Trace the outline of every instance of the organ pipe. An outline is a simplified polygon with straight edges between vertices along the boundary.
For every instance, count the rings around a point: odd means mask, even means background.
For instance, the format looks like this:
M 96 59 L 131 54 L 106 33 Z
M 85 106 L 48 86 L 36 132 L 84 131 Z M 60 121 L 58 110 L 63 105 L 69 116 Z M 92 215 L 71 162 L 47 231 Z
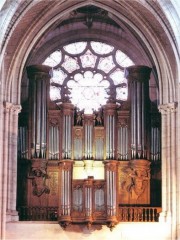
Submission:
M 49 83 L 51 76 L 51 68 L 47 66 L 43 65 L 33 65 L 28 67 L 27 68 L 27 72 L 30 84 L 29 101 L 29 102 L 31 109 L 30 117 L 30 121 L 31 137 L 30 135 L 31 143 L 31 157 L 34 158 L 46 158 L 46 141 L 47 143 L 46 134 L 47 125 L 46 127 L 47 111 L 47 102 L 49 91 L 48 86 L 49 88 Z
M 18 156 L 19 158 L 28 159 L 28 142 L 27 127 L 25 126 L 20 126 L 18 132 Z
M 55 160 L 59 159 L 59 130 L 58 126 L 50 126 L 49 129 L 49 159 Z
M 70 212 L 71 210 L 71 187 L 72 181 L 71 177 L 72 173 L 72 161 L 70 160 L 62 160 L 60 163 L 60 173 L 61 171 L 60 177 L 61 175 L 60 184 L 60 204 L 59 217 L 59 221 L 68 222 L 72 221 L 71 220 Z
M 84 138 L 85 136 L 84 154 L 85 159 L 92 159 L 93 155 L 93 115 L 86 115 L 84 117 L 85 121 L 85 125 L 84 126 L 85 130 L 85 134 Z
M 106 126 L 105 125 L 106 129 L 106 159 L 114 159 L 115 157 L 115 126 L 116 120 L 115 116 L 116 110 L 116 104 L 108 103 L 107 103 L 105 107 L 105 116 L 106 122 L 105 120 Z
M 117 222 L 117 198 L 116 194 L 117 186 L 117 161 L 113 160 L 107 160 L 105 161 L 106 177 L 106 186 L 107 196 L 106 194 L 107 200 L 106 198 L 107 204 L 107 220 L 110 224 L 110 227 L 113 227 Z
M 128 80 L 129 88 L 129 96 L 131 107 L 131 158 L 134 159 L 145 159 L 148 157 L 147 154 L 147 149 L 149 149 L 149 145 L 148 147 L 149 142 L 148 138 L 149 128 L 149 102 L 150 104 L 149 95 L 149 86 L 148 82 L 150 77 L 151 70 L 152 69 L 146 66 L 132 66 L 125 69 L 125 76 Z
M 70 103 L 63 103 L 61 106 L 63 110 L 63 144 L 62 142 L 63 149 L 63 153 L 62 155 L 64 159 L 71 159 L 72 147 L 72 124 L 73 108 L 74 108 L 72 104 Z

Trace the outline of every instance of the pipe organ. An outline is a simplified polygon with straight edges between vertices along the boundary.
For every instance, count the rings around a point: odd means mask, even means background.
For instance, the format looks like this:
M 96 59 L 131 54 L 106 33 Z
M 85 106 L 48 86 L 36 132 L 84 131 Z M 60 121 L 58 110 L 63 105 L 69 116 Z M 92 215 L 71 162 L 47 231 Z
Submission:
M 150 187 L 151 179 L 150 172 L 152 164 L 160 162 L 160 131 L 159 116 L 154 110 L 150 109 L 149 88 L 148 83 L 150 76 L 151 69 L 145 66 L 136 66 L 128 67 L 125 72 L 125 76 L 128 80 L 128 89 L 129 95 L 127 100 L 120 105 L 116 103 L 115 96 L 111 96 L 105 105 L 97 112 L 90 114 L 85 114 L 81 112 L 71 103 L 69 98 L 62 99 L 62 104 L 57 104 L 49 99 L 49 89 L 51 74 L 51 70 L 49 66 L 34 65 L 27 68 L 30 92 L 29 93 L 28 108 L 24 107 L 19 120 L 19 145 L 18 149 L 19 165 L 20 171 L 24 168 L 27 175 L 25 180 L 26 184 L 21 191 L 24 191 L 24 204 L 29 206 L 58 207 L 57 219 L 62 227 L 66 227 L 71 223 L 87 223 L 88 228 L 94 223 L 107 224 L 111 229 L 119 222 L 120 216 L 119 205 L 153 205 L 150 194 L 151 190 Z M 22 205 L 22 200 L 18 203 Z

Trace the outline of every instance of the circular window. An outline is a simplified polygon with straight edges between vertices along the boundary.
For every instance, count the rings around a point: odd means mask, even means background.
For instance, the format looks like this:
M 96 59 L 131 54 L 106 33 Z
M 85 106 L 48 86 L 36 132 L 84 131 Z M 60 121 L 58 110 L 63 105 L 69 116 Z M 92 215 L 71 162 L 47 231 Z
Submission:
M 69 101 L 76 106 L 80 110 L 84 110 L 84 113 L 90 114 L 97 110 L 108 102 L 118 102 L 127 100 L 127 81 L 124 77 L 124 68 L 129 66 L 134 65 L 133 61 L 124 53 L 115 47 L 102 42 L 91 41 L 87 42 L 77 42 L 66 45 L 52 53 L 46 59 L 42 64 L 51 66 L 53 69 L 53 76 L 51 80 L 50 93 L 50 99 L 58 104 Z

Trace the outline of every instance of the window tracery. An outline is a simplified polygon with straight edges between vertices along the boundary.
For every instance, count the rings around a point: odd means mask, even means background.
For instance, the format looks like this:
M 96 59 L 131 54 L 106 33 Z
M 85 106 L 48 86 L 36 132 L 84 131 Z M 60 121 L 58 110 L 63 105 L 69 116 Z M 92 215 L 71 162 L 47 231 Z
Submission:
M 52 53 L 43 63 L 45 65 L 50 65 L 53 69 L 53 76 L 51 80 L 50 93 L 50 99 L 58 104 L 67 101 L 72 102 L 80 111 L 84 109 L 84 113 L 90 114 L 94 111 L 96 111 L 108 101 L 118 103 L 127 100 L 127 81 L 124 77 L 124 68 L 134 64 L 132 60 L 124 53 L 115 47 L 105 43 L 96 41 L 82 41 L 80 42 L 76 42 L 66 45 Z M 64 94 L 64 89 L 67 92 Z

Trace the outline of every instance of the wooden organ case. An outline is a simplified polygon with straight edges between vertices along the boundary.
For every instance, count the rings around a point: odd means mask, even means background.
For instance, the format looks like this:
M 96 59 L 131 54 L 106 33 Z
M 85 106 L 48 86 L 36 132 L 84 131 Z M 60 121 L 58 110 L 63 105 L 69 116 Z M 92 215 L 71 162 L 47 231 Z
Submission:
M 150 106 L 148 81 L 150 77 L 151 69 L 145 66 L 134 66 L 126 69 L 125 75 L 128 80 L 128 87 L 129 95 L 128 100 L 119 106 L 111 98 L 99 111 L 92 114 L 84 114 L 76 109 L 67 97 L 59 106 L 49 100 L 50 66 L 34 65 L 27 68 L 30 85 L 29 99 L 21 114 L 19 122 L 19 146 L 18 150 L 19 162 L 18 205 L 36 208 L 47 208 L 53 218 L 57 219 L 61 226 L 65 227 L 72 223 L 86 223 L 89 228 L 93 223 L 106 224 L 112 229 L 119 221 L 120 206 L 149 206 L 153 204 L 150 194 L 151 174 L 151 163 L 160 161 L 160 126 L 152 125 L 152 115 Z

